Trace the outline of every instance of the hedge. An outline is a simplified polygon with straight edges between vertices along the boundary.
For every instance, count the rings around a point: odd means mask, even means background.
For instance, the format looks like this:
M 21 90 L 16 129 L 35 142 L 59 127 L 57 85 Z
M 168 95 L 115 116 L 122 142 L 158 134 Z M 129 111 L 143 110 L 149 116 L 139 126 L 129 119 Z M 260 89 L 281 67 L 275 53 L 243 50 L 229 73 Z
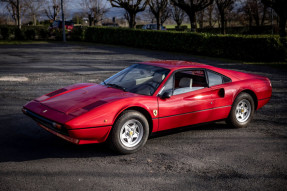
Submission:
M 252 35 L 220 35 L 201 33 L 182 32 L 174 31 L 163 31 L 143 30 L 139 30 L 124 28 L 98 27 L 90 27 L 85 30 L 83 39 L 86 41 L 91 42 L 113 44 L 130 46 L 135 47 L 153 49 L 188 53 L 198 55 L 202 55 L 216 57 L 220 57 L 243 60 L 250 61 L 254 60 L 259 61 L 280 61 L 286 59 L 286 46 L 284 46 L 282 42 L 286 42 L 286 39 L 281 40 L 278 36 L 274 36 L 262 35 L 258 36 Z
M 22 29 L 20 30 L 15 26 L 4 25 L 0 25 L 0 36 L 1 36 L 3 40 L 33 40 L 37 39 L 42 40 L 47 40 L 49 35 L 48 28 L 45 26 L 22 26 Z
M 252 35 L 223 35 L 204 33 L 197 33 L 173 31 L 164 31 L 148 30 L 108 27 L 75 27 L 68 36 L 68 40 L 84 41 L 109 44 L 124 45 L 134 47 L 187 53 L 195 55 L 199 55 L 237 59 L 247 61 L 283 61 L 286 59 L 287 39 L 278 36 L 262 35 L 258 36 Z M 13 39 L 20 40 L 33 40 L 37 39 L 42 40 L 49 40 L 49 33 L 47 27 L 43 26 L 28 26 L 24 27 L 20 30 L 13 26 L 0 26 L 0 30 L 1 38 L 5 40 Z M 59 31 L 56 35 L 56 40 L 61 40 L 62 35 Z

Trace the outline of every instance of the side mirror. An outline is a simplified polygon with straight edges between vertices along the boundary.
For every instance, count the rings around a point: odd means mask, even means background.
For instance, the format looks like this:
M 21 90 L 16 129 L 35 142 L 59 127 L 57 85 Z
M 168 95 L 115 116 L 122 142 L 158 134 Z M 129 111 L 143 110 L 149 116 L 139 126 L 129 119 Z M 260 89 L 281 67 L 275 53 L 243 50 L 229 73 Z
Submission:
M 167 91 L 163 93 L 160 97 L 163 99 L 170 98 L 172 95 L 171 91 Z

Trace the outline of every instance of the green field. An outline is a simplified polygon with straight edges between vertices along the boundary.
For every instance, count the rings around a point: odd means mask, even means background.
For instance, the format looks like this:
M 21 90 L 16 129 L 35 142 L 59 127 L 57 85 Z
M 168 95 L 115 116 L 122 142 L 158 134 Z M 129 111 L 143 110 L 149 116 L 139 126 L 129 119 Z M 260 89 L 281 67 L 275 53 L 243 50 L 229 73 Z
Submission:
M 172 25 L 163 25 L 167 28 L 165 29 L 176 29 L 174 28 L 178 25 L 174 24 Z M 190 25 L 191 24 L 183 24 L 180 26 L 188 26 L 188 30 L 189 29 L 191 28 Z

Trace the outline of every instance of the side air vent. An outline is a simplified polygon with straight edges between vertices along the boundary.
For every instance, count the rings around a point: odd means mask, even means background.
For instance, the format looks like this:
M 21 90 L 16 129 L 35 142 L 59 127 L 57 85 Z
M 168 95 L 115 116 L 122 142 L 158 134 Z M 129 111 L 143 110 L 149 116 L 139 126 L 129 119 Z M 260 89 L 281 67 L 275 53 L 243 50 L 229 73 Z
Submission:
M 81 109 L 88 110 L 88 111 L 94 108 L 104 104 L 108 102 L 104 101 L 98 101 L 96 102 L 95 102 L 84 107 Z
M 47 96 L 52 97 L 56 95 L 64 92 L 68 90 L 64 88 L 61 89 L 57 90 L 48 94 L 47 95 Z

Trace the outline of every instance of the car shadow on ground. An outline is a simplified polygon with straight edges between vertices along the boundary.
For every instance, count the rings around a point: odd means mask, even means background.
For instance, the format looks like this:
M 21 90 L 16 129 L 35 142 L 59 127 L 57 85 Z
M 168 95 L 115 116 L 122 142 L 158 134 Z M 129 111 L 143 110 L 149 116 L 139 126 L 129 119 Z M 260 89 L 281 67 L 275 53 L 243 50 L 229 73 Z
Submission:
M 32 120 L 20 113 L 11 116 L 1 117 L 2 122 L 8 125 L 2 129 L 0 136 L 0 149 L 1 153 L 0 158 L 0 162 L 19 162 L 26 161 L 49 158 L 93 158 L 102 157 L 117 156 L 118 154 L 112 151 L 109 147 L 107 143 L 84 145 L 75 145 L 59 138 L 51 134 L 40 127 Z M 216 122 L 208 124 L 179 128 L 158 133 L 151 136 L 150 139 L 156 139 L 158 137 L 166 136 L 168 140 L 168 135 L 175 135 L 187 131 L 191 133 L 197 131 L 224 130 L 232 128 L 224 123 L 217 124 Z M 20 120 L 12 120 L 16 118 Z
M 181 127 L 164 131 L 158 132 L 151 134 L 150 139 L 152 139 L 165 136 L 177 134 L 185 132 L 202 131 L 210 131 L 217 130 L 215 131 L 222 130 L 235 129 L 234 127 L 230 126 L 223 121 L 219 121 L 217 122 L 212 122 L 208 123 L 200 124 L 189 126 Z

